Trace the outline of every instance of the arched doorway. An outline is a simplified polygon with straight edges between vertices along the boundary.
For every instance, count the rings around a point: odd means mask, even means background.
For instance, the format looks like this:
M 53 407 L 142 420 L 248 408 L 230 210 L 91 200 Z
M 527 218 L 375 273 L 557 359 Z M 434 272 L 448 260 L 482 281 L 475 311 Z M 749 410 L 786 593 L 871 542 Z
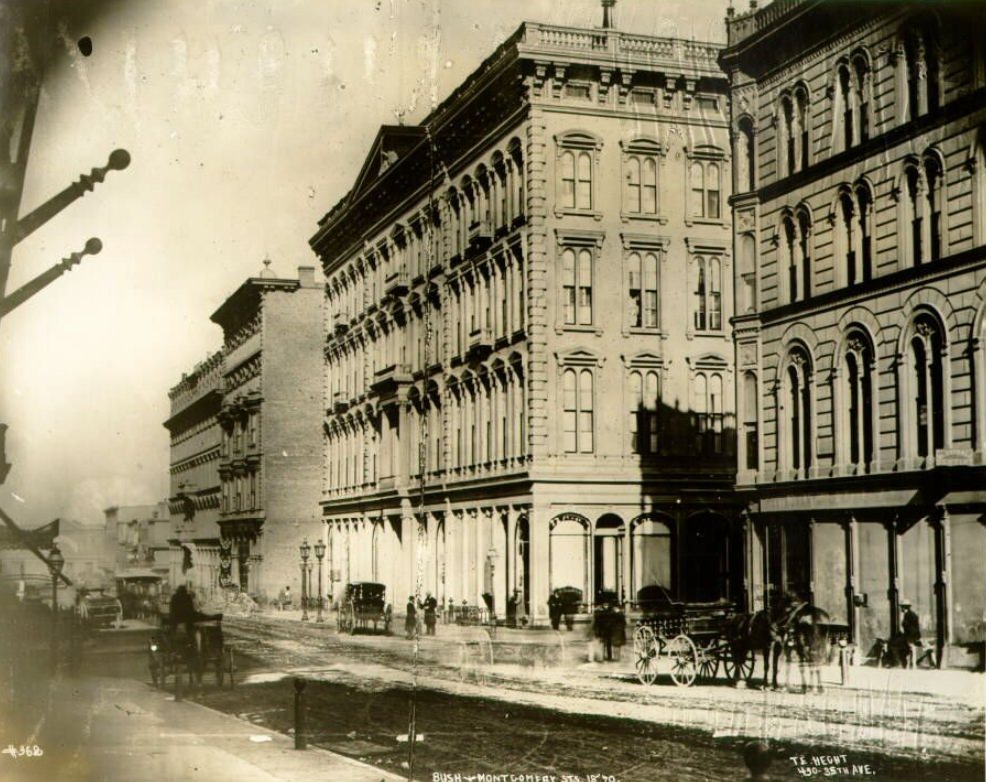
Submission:
M 633 592 L 633 599 L 638 599 L 641 589 L 652 586 L 660 586 L 674 593 L 674 585 L 672 567 L 673 558 L 672 537 L 672 523 L 670 519 L 654 515 L 637 517 L 631 525 L 631 581 Z
M 685 520 L 682 535 L 681 584 L 681 598 L 687 602 L 711 602 L 730 598 L 729 537 L 729 527 L 726 518 L 710 512 L 704 512 L 689 517 Z
M 614 514 L 605 514 L 597 520 L 593 536 L 593 602 L 598 603 L 614 599 L 622 602 L 625 597 L 622 575 L 623 569 L 623 540 L 625 533 L 625 526 L 622 519 Z
M 588 519 L 577 514 L 567 513 L 556 517 L 550 522 L 549 543 L 549 590 L 564 587 L 574 587 L 582 591 L 584 601 L 589 590 L 588 549 L 590 539 Z

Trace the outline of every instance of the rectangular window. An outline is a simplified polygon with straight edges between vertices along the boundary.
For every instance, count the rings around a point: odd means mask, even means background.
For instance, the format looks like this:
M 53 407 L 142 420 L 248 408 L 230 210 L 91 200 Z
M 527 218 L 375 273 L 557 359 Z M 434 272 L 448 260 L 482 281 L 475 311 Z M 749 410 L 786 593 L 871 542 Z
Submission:
M 592 453 L 594 448 L 593 378 L 592 373 L 589 369 L 578 370 L 569 368 L 564 370 L 562 378 L 562 406 L 563 410 L 562 431 L 562 447 L 566 453 Z
M 562 250 L 561 277 L 562 295 L 561 299 L 563 322 L 567 325 L 592 325 L 592 281 L 593 251 L 587 248 L 566 248 Z

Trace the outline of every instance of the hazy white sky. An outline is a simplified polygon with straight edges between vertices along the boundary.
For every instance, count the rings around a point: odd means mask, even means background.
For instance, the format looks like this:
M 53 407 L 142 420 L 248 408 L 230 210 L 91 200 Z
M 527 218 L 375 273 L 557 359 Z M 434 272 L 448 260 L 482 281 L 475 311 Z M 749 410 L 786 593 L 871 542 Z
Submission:
M 155 502 L 168 491 L 167 390 L 190 368 L 220 346 L 221 333 L 208 316 L 269 254 L 278 273 L 292 277 L 298 265 L 318 265 L 307 244 L 319 218 L 348 191 L 380 124 L 420 120 L 525 19 L 572 25 L 598 25 L 602 14 L 598 0 L 178 0 L 153 2 L 122 2 L 86 29 L 59 29 L 67 54 L 50 74 L 39 109 L 22 215 L 124 146 L 133 161 L 16 248 L 8 292 L 98 235 L 105 248 L 5 319 L 0 330 L 0 420 L 9 423 L 7 450 L 13 468 L 0 494 L 0 504 L 21 524 L 31 528 L 59 516 L 97 523 L 109 505 Z M 721 41 L 727 0 L 618 0 L 614 15 L 617 28 L 643 33 Z M 85 34 L 93 40 L 92 56 L 82 57 L 74 42 Z

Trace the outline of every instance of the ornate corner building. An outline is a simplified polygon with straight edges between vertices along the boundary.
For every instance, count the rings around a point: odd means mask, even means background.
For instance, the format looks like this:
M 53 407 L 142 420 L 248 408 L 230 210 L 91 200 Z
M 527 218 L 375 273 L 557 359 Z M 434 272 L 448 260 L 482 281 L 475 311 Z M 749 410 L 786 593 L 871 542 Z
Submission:
M 976 8 L 970 4 L 888 3 L 835 3 L 822 0 L 781 0 L 727 19 L 728 45 L 720 60 L 730 80 L 734 168 L 735 336 L 739 420 L 737 493 L 749 506 L 745 561 L 754 609 L 782 590 L 797 592 L 827 610 L 863 650 L 898 631 L 901 604 L 911 603 L 942 665 L 963 663 L 963 644 L 982 639 L 986 569 L 986 435 L 986 367 L 983 347 L 986 306 L 986 170 L 986 76 Z
M 550 589 L 576 586 L 590 604 L 607 592 L 631 602 L 642 587 L 661 583 L 681 599 L 746 601 L 739 516 L 733 495 L 735 448 L 730 197 L 733 161 L 728 132 L 728 84 L 718 65 L 720 46 L 691 41 L 526 23 L 417 126 L 383 126 L 351 191 L 322 219 L 311 243 L 325 274 L 323 515 L 329 549 L 329 592 L 337 598 L 345 582 L 383 581 L 393 605 L 428 590 L 444 603 L 493 604 L 498 614 L 516 591 L 520 612 L 543 621 Z
M 316 513 L 322 470 L 321 404 L 322 388 L 320 374 L 323 292 L 311 267 L 299 267 L 298 279 L 276 277 L 266 261 L 264 271 L 246 280 L 210 318 L 223 329 L 223 348 L 172 389 L 172 416 L 166 425 L 172 433 L 172 514 L 176 516 L 177 546 L 182 548 L 180 568 L 173 584 L 189 581 L 205 594 L 233 586 L 256 597 L 270 598 L 286 585 L 301 594 L 297 547 L 303 537 L 320 534 Z

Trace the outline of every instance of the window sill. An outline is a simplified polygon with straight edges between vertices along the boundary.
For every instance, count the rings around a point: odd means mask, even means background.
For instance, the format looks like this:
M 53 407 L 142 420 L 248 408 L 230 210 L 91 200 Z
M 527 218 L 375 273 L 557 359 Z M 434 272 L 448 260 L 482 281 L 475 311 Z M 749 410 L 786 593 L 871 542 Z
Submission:
M 713 219 L 707 218 L 690 217 L 685 219 L 685 225 L 689 227 L 696 225 L 718 226 L 725 229 L 729 227 L 726 221 L 722 218 Z
M 600 337 L 603 332 L 601 327 L 590 325 L 566 324 L 556 326 L 556 334 L 562 334 L 567 332 L 580 333 L 590 333 Z
M 621 221 L 626 222 L 651 222 L 666 225 L 668 222 L 668 218 L 661 214 L 633 213 L 621 212 Z
M 628 335 L 638 335 L 657 336 L 665 338 L 666 334 L 661 327 L 629 326 L 624 333 Z
M 601 221 L 603 216 L 601 212 L 594 210 L 575 209 L 563 208 L 556 208 L 554 211 L 556 218 L 571 216 L 590 217 L 597 221 Z

